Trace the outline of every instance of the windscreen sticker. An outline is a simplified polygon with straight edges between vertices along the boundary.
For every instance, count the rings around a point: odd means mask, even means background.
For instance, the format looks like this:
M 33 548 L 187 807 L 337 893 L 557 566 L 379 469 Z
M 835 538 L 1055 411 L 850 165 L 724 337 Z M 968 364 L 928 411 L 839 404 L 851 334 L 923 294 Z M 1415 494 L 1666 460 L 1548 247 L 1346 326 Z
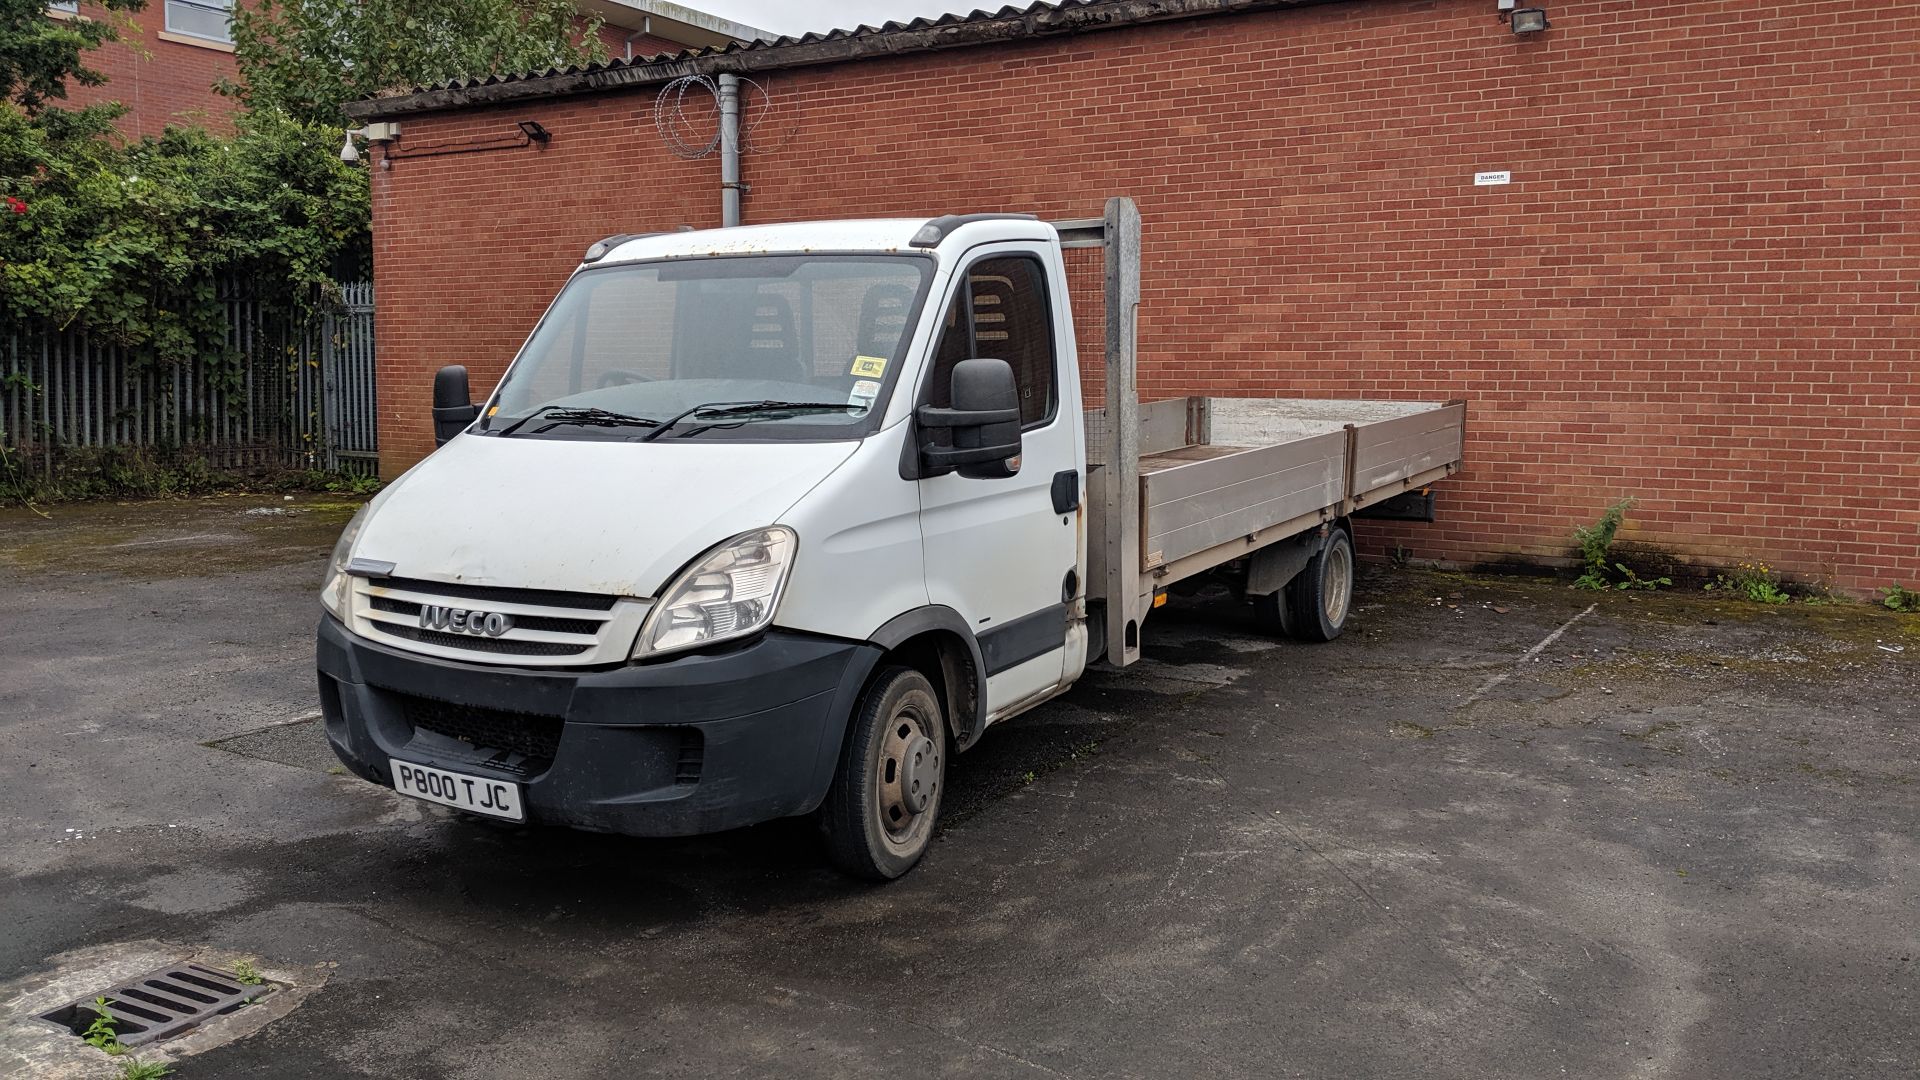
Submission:
M 876 379 L 883 377 L 888 363 L 886 358 L 862 355 L 858 355 L 854 358 L 849 374 L 856 377 Z
M 855 383 L 851 389 L 848 401 L 849 406 L 862 407 L 870 406 L 879 393 L 880 385 L 877 381 L 862 380 Z

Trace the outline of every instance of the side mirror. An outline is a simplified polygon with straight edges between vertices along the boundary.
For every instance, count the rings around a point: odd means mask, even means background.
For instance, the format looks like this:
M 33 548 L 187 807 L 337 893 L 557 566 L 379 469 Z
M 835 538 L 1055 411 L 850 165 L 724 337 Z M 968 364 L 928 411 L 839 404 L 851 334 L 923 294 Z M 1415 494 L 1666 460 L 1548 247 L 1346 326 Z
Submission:
M 976 358 L 958 362 L 951 373 L 951 408 L 921 406 L 914 415 L 922 431 L 919 452 L 920 476 L 927 477 L 953 472 L 969 478 L 1005 478 L 1017 474 L 1022 446 L 1018 390 L 1011 366 L 1004 359 Z M 933 431 L 943 428 L 951 431 L 951 445 L 941 445 L 931 437 Z
M 443 445 L 471 425 L 478 415 L 478 408 L 471 401 L 467 368 L 459 365 L 450 365 L 441 368 L 435 375 L 433 395 L 433 416 L 436 446 Z

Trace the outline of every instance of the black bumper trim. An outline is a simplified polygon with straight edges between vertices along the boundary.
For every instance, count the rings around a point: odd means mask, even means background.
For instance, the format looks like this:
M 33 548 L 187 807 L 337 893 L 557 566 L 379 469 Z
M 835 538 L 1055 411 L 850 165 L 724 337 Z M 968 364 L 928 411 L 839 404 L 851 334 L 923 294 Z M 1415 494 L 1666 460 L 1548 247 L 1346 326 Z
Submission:
M 882 651 L 875 645 L 776 630 L 729 651 L 604 670 L 513 669 L 470 664 L 407 653 L 354 636 L 328 615 L 319 627 L 316 659 L 327 735 L 338 757 L 359 776 L 388 786 L 390 757 L 520 783 L 530 820 L 635 835 L 683 835 L 716 831 L 812 811 L 826 795 L 856 698 Z M 561 735 L 550 762 L 475 746 L 414 725 L 408 719 L 409 697 L 489 712 L 562 719 Z M 697 776 L 685 768 L 690 746 L 699 748 Z

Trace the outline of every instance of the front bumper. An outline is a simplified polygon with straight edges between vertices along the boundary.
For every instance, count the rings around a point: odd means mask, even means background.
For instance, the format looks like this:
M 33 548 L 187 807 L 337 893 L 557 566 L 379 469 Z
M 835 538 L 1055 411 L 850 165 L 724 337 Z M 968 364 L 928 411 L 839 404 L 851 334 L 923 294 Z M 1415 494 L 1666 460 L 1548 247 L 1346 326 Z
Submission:
M 399 651 L 352 635 L 332 616 L 322 616 L 317 647 L 320 698 L 327 737 L 346 767 L 365 779 L 391 787 L 390 757 L 521 784 L 528 820 L 648 837 L 708 833 L 814 810 L 827 793 L 856 696 L 882 652 L 876 646 L 777 630 L 730 651 L 592 671 L 530 670 L 466 664 Z

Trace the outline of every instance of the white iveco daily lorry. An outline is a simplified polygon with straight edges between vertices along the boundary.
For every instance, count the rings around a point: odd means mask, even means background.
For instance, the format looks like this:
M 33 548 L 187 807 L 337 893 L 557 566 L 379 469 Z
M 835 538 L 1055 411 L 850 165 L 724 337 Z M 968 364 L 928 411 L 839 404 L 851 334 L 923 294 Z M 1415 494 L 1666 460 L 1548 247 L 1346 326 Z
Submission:
M 650 836 L 710 832 L 784 816 L 816 814 L 832 860 L 856 875 L 894 878 L 921 858 L 938 816 L 948 761 L 992 727 L 1065 691 L 1095 662 L 1121 668 L 1139 658 L 1141 624 L 1169 586 L 1208 575 L 1243 591 L 1272 628 L 1317 641 L 1338 635 L 1348 613 L 1354 561 L 1348 518 L 1362 512 L 1430 516 L 1428 485 L 1458 467 L 1464 420 L 1461 403 L 1176 399 L 1140 405 L 1133 384 L 1140 220 L 1130 200 L 1110 199 L 1104 218 L 1051 225 L 1021 214 L 831 222 L 614 237 L 594 244 L 485 403 L 471 405 L 463 367 L 439 372 L 433 409 L 441 448 L 378 495 L 343 531 L 324 588 L 317 660 L 326 732 L 339 757 L 361 778 L 480 816 Z M 1080 353 L 1066 285 L 1070 260 L 1081 257 L 1104 286 L 1084 290 L 1106 317 L 1084 319 L 1104 406 L 1083 410 Z

